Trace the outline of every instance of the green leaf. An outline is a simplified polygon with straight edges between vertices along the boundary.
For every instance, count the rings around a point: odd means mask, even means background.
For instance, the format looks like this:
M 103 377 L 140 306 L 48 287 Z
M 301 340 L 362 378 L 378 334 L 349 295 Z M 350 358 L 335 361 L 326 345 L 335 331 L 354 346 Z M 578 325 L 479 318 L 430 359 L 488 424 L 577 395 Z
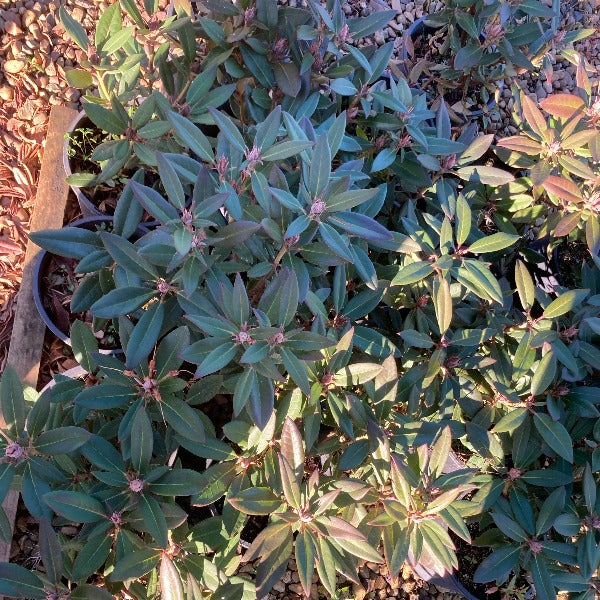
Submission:
M 547 532 L 552 526 L 564 508 L 566 497 L 565 487 L 558 488 L 548 496 L 544 502 L 538 514 L 536 522 L 536 535 L 539 536 Z
M 59 256 L 74 258 L 81 258 L 102 248 L 101 243 L 96 233 L 79 227 L 67 227 L 57 230 L 44 230 L 30 233 L 29 239 L 41 247 Z
M 251 50 L 246 44 L 242 43 L 239 47 L 244 63 L 250 72 L 264 88 L 270 88 L 275 87 L 276 84 L 272 67 L 266 57 Z
M 332 226 L 327 223 L 319 223 L 319 232 L 322 239 L 325 244 L 333 253 L 349 262 L 353 262 L 354 256 L 350 250 L 347 243 L 344 239 Z
M 495 433 L 511 433 L 520 426 L 527 417 L 528 411 L 523 408 L 515 408 L 502 417 L 494 427 L 492 430 Z
M 39 528 L 39 540 L 40 556 L 46 572 L 46 575 L 55 586 L 60 583 L 62 579 L 62 558 L 61 547 L 57 535 L 48 519 L 45 518 L 40 521 Z
M 25 427 L 25 419 L 26 409 L 22 384 L 16 372 L 12 366 L 7 365 L 0 381 L 0 408 L 2 412 L 2 418 L 8 429 L 15 435 L 20 435 Z
M 342 192 L 331 197 L 326 200 L 327 210 L 331 212 L 349 210 L 366 202 L 372 199 L 378 192 L 378 188 L 371 188 L 367 189 L 355 189 Z
M 427 349 L 433 347 L 433 342 L 429 335 L 420 332 L 412 329 L 407 329 L 400 332 L 400 335 L 407 344 L 412 347 Z
M 31 571 L 19 565 L 10 563 L 0 563 L 0 594 L 7 597 L 35 599 L 43 599 L 47 597 L 42 581 Z
M 273 525 L 264 530 L 263 534 L 256 538 L 253 544 L 244 557 L 244 561 L 251 560 L 250 556 L 256 557 L 259 552 L 262 560 L 258 563 L 256 577 L 257 586 L 256 591 L 256 598 L 264 598 L 276 582 L 281 578 L 288 564 L 292 549 L 292 532 L 288 523 Z
M 261 227 L 261 224 L 250 221 L 235 221 L 218 230 L 218 237 L 216 237 L 211 240 L 213 245 L 219 247 L 230 248 L 237 246 L 245 241 L 255 234 Z
M 98 352 L 98 343 L 90 328 L 81 321 L 76 320 L 71 327 L 70 338 L 74 356 L 77 362 L 89 373 L 93 372 L 95 368 L 95 363 L 91 357 L 90 354 Z
M 350 539 L 346 538 L 342 539 L 337 538 L 341 547 L 345 551 L 363 560 L 376 563 L 380 563 L 384 561 L 379 554 L 367 541 L 363 541 L 356 539 Z
M 531 395 L 536 396 L 542 394 L 552 383 L 556 374 L 557 367 L 556 358 L 553 352 L 549 351 L 544 355 L 540 361 L 532 378 L 531 385 Z
M 280 346 L 279 351 L 284 366 L 286 370 L 291 378 L 306 396 L 310 396 L 310 385 L 307 368 L 304 362 L 297 358 L 295 354 L 284 346 Z
M 441 475 L 446 465 L 451 448 L 452 440 L 452 435 L 450 427 L 446 426 L 442 430 L 436 442 L 432 447 L 428 466 L 428 470 L 432 478 L 435 479 Z
M 185 195 L 183 187 L 179 177 L 175 169 L 166 157 L 162 152 L 156 152 L 157 165 L 161 182 L 170 201 L 176 208 L 181 209 L 185 208 Z
M 237 467 L 235 462 L 223 462 L 212 466 L 201 474 L 202 480 L 202 491 L 191 500 L 194 506 L 207 506 L 217 501 L 225 494 L 236 475 Z
M 214 161 L 214 156 L 211 144 L 207 137 L 203 134 L 197 126 L 186 118 L 170 110 L 166 115 L 173 128 L 174 134 L 177 141 L 184 146 L 188 148 L 202 160 L 210 164 Z
M 133 195 L 143 208 L 152 216 L 163 224 L 180 219 L 179 211 L 173 205 L 168 202 L 155 190 L 149 187 L 142 185 L 132 179 L 129 183 Z
M 492 517 L 497 527 L 507 536 L 511 539 L 518 542 L 524 542 L 528 537 L 526 532 L 513 520 L 507 516 L 501 513 L 492 513 Z
M 131 462 L 136 473 L 143 474 L 147 471 L 152 456 L 154 443 L 152 425 L 149 417 L 144 407 L 140 405 L 132 421 L 131 430 Z
M 548 305 L 544 311 L 543 316 L 545 318 L 551 319 L 562 315 L 572 310 L 580 304 L 589 294 L 589 289 L 575 289 L 563 293 Z
M 268 488 L 264 487 L 253 487 L 241 491 L 234 497 L 228 498 L 228 502 L 237 510 L 245 514 L 254 515 L 268 515 L 276 511 L 281 504 L 281 500 Z
M 522 305 L 525 310 L 531 309 L 535 301 L 535 290 L 533 281 L 526 266 L 521 260 L 517 259 L 515 266 L 515 280 L 518 294 Z
M 167 554 L 163 554 L 161 560 L 159 575 L 159 580 L 161 591 L 161 598 L 164 600 L 184 600 L 184 591 L 180 573 L 179 572 L 172 561 Z
M 134 39 L 134 27 L 126 27 L 111 35 L 104 43 L 101 50 L 101 54 L 106 55 L 113 54 L 122 48 L 126 44 Z
M 301 480 L 296 475 L 291 465 L 283 455 L 278 454 L 279 472 L 280 478 L 285 499 L 290 506 L 295 509 L 299 509 L 301 506 L 301 495 L 299 481 Z
M 440 331 L 440 335 L 444 335 L 450 326 L 451 321 L 453 314 L 453 307 L 450 286 L 446 277 L 442 277 L 434 280 L 433 291 L 433 300 L 435 312 Z
M 95 523 L 103 520 L 107 518 L 104 508 L 100 501 L 93 497 L 81 492 L 69 491 L 54 491 L 44 494 L 44 502 L 57 514 L 67 519 L 76 523 Z
M 384 10 L 382 11 L 376 11 L 365 17 L 352 18 L 347 20 L 348 29 L 353 38 L 356 39 L 370 35 L 376 31 L 383 29 L 391 20 L 395 18 L 397 14 L 395 10 Z
M 202 473 L 188 469 L 175 468 L 170 471 L 157 480 L 149 484 L 149 488 L 152 493 L 163 496 L 190 496 L 200 493 L 203 489 L 205 481 Z
M 85 30 L 82 25 L 75 20 L 66 10 L 62 5 L 59 10 L 59 19 L 64 28 L 74 42 L 78 45 L 80 49 L 87 53 L 90 43 Z
M 129 241 L 115 234 L 103 231 L 100 235 L 103 244 L 108 252 L 119 266 L 143 279 L 152 281 L 158 279 L 158 273 L 155 267 L 150 262 L 140 255 L 137 248 Z
M 479 64 L 483 56 L 483 48 L 476 42 L 472 42 L 460 48 L 456 54 L 454 60 L 454 68 L 458 70 L 464 70 L 466 71 Z
M 337 78 L 331 80 L 330 85 L 330 89 L 334 92 L 340 95 L 345 96 L 352 96 L 356 94 L 358 90 L 350 80 L 346 78 Z
M 531 560 L 531 570 L 536 591 L 536 600 L 556 600 L 556 591 L 552 582 L 552 578 L 542 555 L 533 553 Z
M 573 464 L 573 441 L 565 427 L 560 423 L 554 420 L 548 415 L 541 413 L 537 413 L 533 415 L 536 428 L 547 445 L 568 462 Z
M 165 420 L 179 435 L 196 442 L 203 442 L 206 438 L 202 420 L 194 409 L 177 397 L 164 397 L 161 404 Z
M 300 530 L 296 538 L 295 556 L 300 582 L 307 598 L 310 594 L 310 592 L 315 565 L 315 543 L 310 533 L 306 530 Z
M 136 579 L 145 575 L 153 569 L 157 564 L 162 554 L 160 550 L 149 548 L 145 548 L 135 551 L 127 555 L 118 562 L 109 577 L 111 581 L 123 581 L 129 579 Z
M 462 194 L 459 194 L 456 201 L 455 228 L 455 235 L 458 246 L 462 246 L 468 237 L 472 226 L 472 215 L 470 207 L 468 203 Z
M 424 261 L 416 261 L 400 268 L 399 272 L 394 277 L 391 282 L 391 285 L 409 285 L 420 281 L 432 273 L 434 269 L 431 263 Z
M 318 138 L 314 148 L 312 158 L 310 163 L 309 172 L 308 188 L 313 200 L 314 201 L 321 197 L 328 184 L 331 170 L 331 153 L 327 136 L 324 132 Z
M 304 472 L 305 455 L 302 436 L 297 426 L 291 418 L 286 417 L 281 433 L 280 446 L 281 453 L 286 459 L 294 471 L 297 478 L 301 478 Z
M 165 313 L 164 304 L 157 301 L 148 307 L 138 322 L 134 327 L 127 344 L 126 353 L 126 368 L 133 369 L 139 366 L 141 362 L 147 358 L 153 349 L 159 336 L 162 326 Z
M 82 69 L 69 69 L 65 71 L 65 75 L 68 83 L 71 86 L 78 89 L 84 89 L 89 87 L 93 85 L 93 80 L 92 75 L 88 72 Z
M 357 363 L 346 366 L 335 373 L 334 380 L 336 385 L 342 387 L 361 385 L 375 378 L 382 371 L 382 365 L 374 363 Z
M 233 341 L 222 344 L 210 352 L 201 362 L 196 372 L 196 377 L 203 377 L 220 370 L 221 369 L 231 362 L 238 352 L 238 347 Z
M 473 181 L 492 186 L 500 186 L 514 181 L 514 177 L 511 173 L 495 167 L 483 166 L 468 166 L 459 168 L 456 172 L 461 179 L 468 181 Z
M 157 500 L 150 496 L 142 494 L 140 500 L 141 511 L 145 527 L 155 540 L 158 545 L 162 548 L 167 548 L 169 544 L 168 527 L 166 519 L 163 510 Z
M 128 123 L 122 119 L 114 112 L 105 108 L 98 104 L 86 102 L 83 107 L 86 114 L 96 126 L 103 130 L 118 136 L 124 134 L 127 128 Z
M 78 553 L 74 563 L 71 575 L 73 580 L 77 581 L 86 579 L 98 571 L 104 564 L 112 547 L 113 541 L 111 536 L 107 535 L 99 539 L 96 536 L 88 540 Z
M 480 135 L 475 138 L 467 148 L 465 151 L 460 154 L 458 161 L 459 166 L 461 166 L 478 159 L 485 154 L 489 148 L 494 138 L 494 134 L 490 134 L 486 135 Z M 457 208 L 458 206 L 458 199 L 457 201 Z
M 298 281 L 295 271 L 289 270 L 285 279 L 279 290 L 279 303 L 277 321 L 281 326 L 286 326 L 290 324 L 296 315 L 299 301 L 299 292 Z
M 518 546 L 510 545 L 498 548 L 479 565 L 473 577 L 474 583 L 486 583 L 494 580 L 503 581 L 507 578 L 511 571 L 515 569 L 522 549 Z
M 160 380 L 169 375 L 170 372 L 178 370 L 182 363 L 181 353 L 189 344 L 190 335 L 188 327 L 184 326 L 175 329 L 162 339 L 155 354 L 156 370 L 156 379 Z
M 122 406 L 132 401 L 138 396 L 138 392 L 134 387 L 122 385 L 106 384 L 102 383 L 85 389 L 76 396 L 76 403 L 85 408 L 93 410 L 105 410 Z
M 246 151 L 246 145 L 242 135 L 238 128 L 228 116 L 221 112 L 209 106 L 208 109 L 213 119 L 229 143 L 243 153 Z
M 277 85 L 285 95 L 294 98 L 297 96 L 301 88 L 301 80 L 298 66 L 292 61 L 285 63 L 276 63 L 272 65 L 273 71 Z
M 262 153 L 262 159 L 269 162 L 282 160 L 296 155 L 305 150 L 312 147 L 313 143 L 310 141 L 301 141 L 290 140 L 277 143 Z
M 71 600 L 113 600 L 114 597 L 107 591 L 103 588 L 89 584 L 80 584 L 70 592 Z
M 79 427 L 71 426 L 60 427 L 43 432 L 34 442 L 35 449 L 42 454 L 52 456 L 58 454 L 67 454 L 72 452 L 79 448 L 88 441 L 91 435 L 87 430 Z
M 513 235 L 501 232 L 500 232 L 484 237 L 474 242 L 469 248 L 469 252 L 479 254 L 499 251 L 512 245 L 521 237 L 517 235 Z

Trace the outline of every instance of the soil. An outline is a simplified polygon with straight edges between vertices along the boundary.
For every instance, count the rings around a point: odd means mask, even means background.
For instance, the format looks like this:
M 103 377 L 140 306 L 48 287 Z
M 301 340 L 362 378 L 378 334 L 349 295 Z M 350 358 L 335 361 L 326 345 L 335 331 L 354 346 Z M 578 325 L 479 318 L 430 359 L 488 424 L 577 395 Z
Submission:
M 555 273 L 560 284 L 571 289 L 576 289 L 582 287 L 581 282 L 581 268 L 587 261 L 589 257 L 589 251 L 585 242 L 573 242 L 567 241 L 556 247 L 554 251 L 553 259 L 553 263 L 557 268 L 557 273 Z
M 452 531 L 448 531 L 456 546 L 456 554 L 458 559 L 459 567 L 455 574 L 458 580 L 474 595 L 479 598 L 489 600 L 501 600 L 501 595 L 499 591 L 492 591 L 495 587 L 494 583 L 482 584 L 473 583 L 473 576 L 478 566 L 490 554 L 489 549 L 476 546 L 469 544 L 457 536 Z M 478 524 L 475 523 L 467 525 L 473 540 L 480 534 Z
M 443 87 L 438 86 L 433 76 L 428 77 L 419 71 L 414 73 L 412 71 L 413 67 L 417 66 L 420 61 L 424 61 L 440 64 L 440 54 L 439 49 L 444 39 L 445 33 L 438 33 L 438 28 L 424 27 L 421 33 L 414 35 L 407 40 L 407 58 L 410 71 L 410 80 L 429 93 L 432 97 L 442 95 L 448 106 L 452 107 L 458 103 L 464 103 L 465 107 L 472 111 L 483 109 L 483 103 L 479 95 L 480 86 L 470 86 L 466 96 L 460 77 L 456 82 L 444 81 Z
M 90 121 L 86 119 L 69 135 L 69 153 L 73 155 L 69 159 L 72 173 L 88 173 L 99 174 L 101 170 L 98 164 L 89 158 L 93 151 L 104 139 L 104 133 Z M 113 215 L 115 210 L 118 198 L 122 190 L 122 186 L 112 187 L 105 184 L 81 188 L 84 195 L 102 212 L 109 215 Z
M 92 153 L 99 144 L 109 138 L 89 120 L 85 119 L 81 122 L 80 126 L 71 133 L 69 146 L 73 151 L 74 155 L 69 158 L 71 173 L 88 173 L 99 174 L 101 170 L 98 164 L 89 158 Z M 81 191 L 90 202 L 101 212 L 106 215 L 113 216 L 119 199 L 125 186 L 126 181 L 133 175 L 133 171 L 124 171 L 114 178 L 115 185 L 112 186 L 105 182 L 96 186 L 82 187 Z M 144 211 L 142 218 L 143 222 L 155 221 L 153 217 Z M 151 174 L 145 178 L 153 180 L 147 184 L 152 185 L 158 181 L 156 176 Z
M 74 292 L 77 288 L 83 276 L 74 272 L 79 261 L 73 259 L 60 257 L 49 253 L 42 276 L 42 302 L 51 319 L 68 338 L 72 323 L 76 320 L 80 320 L 91 326 L 93 318 L 90 312 L 80 313 L 70 313 L 69 306 Z M 100 349 L 113 350 L 120 348 L 117 335 L 111 325 L 95 333 Z

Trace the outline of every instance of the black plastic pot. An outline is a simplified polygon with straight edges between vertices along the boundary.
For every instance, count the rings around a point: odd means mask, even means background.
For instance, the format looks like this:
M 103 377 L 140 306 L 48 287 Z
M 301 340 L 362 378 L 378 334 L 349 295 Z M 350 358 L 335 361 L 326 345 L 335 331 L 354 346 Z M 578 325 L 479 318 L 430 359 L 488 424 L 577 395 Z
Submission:
M 413 40 L 427 31 L 434 32 L 437 28 L 427 26 L 425 22 L 428 16 L 423 16 L 414 21 L 406 31 L 404 35 L 411 38 Z M 470 111 L 465 114 L 461 114 L 457 113 L 458 116 L 462 117 L 464 121 L 472 120 L 484 115 L 488 111 L 492 109 L 496 106 L 496 100 L 493 95 L 488 101 L 486 105 L 487 111 L 480 109 Z M 403 46 L 403 59 L 408 61 L 408 53 L 406 47 L 406 43 Z M 504 83 L 501 79 L 498 83 L 498 87 L 501 93 L 504 86 Z M 480 38 L 485 39 L 483 32 Z
M 39 254 L 34 264 L 33 287 L 33 292 L 34 300 L 37 310 L 48 329 L 59 339 L 67 345 L 71 346 L 71 341 L 69 335 L 60 329 L 54 321 L 44 306 L 43 299 L 43 278 L 45 269 L 53 254 L 43 249 Z M 68 226 L 93 230 L 94 226 L 100 223 L 109 223 L 113 221 L 113 217 L 106 216 L 100 216 L 86 217 L 75 221 Z M 105 354 L 123 354 L 123 349 L 100 349 L 100 353 Z

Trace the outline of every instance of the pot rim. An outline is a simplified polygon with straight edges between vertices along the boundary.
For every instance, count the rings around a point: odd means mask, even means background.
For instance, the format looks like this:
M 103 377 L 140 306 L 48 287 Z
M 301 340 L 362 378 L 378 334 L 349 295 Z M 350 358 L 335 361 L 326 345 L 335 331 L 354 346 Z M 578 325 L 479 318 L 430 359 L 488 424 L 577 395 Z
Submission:
M 39 314 L 46 326 L 56 337 L 69 346 L 72 346 L 70 336 L 58 328 L 54 321 L 44 306 L 42 300 L 41 283 L 44 263 L 52 253 L 42 248 L 35 260 L 33 276 L 33 299 Z M 67 225 L 67 227 L 77 227 L 87 224 L 107 221 L 112 222 L 114 218 L 108 215 L 101 216 L 99 215 L 80 218 Z M 124 353 L 122 348 L 114 349 L 99 349 L 99 353 L 111 355 Z

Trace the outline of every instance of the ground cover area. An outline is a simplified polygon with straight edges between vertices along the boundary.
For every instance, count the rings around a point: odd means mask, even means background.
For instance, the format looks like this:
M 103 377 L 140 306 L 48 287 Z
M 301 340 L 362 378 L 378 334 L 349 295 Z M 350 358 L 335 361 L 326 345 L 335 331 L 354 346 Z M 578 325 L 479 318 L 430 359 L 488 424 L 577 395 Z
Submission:
M 80 91 L 69 83 L 65 73 L 79 65 L 84 55 L 59 22 L 58 11 L 62 7 L 92 35 L 99 18 L 111 3 L 88 0 L 69 0 L 4 2 L 0 0 L 0 371 L 4 370 L 21 273 L 21 263 L 28 238 L 28 223 L 36 198 L 36 190 L 50 108 L 54 105 L 66 105 L 77 110 L 81 108 Z M 391 73 L 401 70 L 407 55 L 405 30 L 418 19 L 441 10 L 444 2 L 423 0 L 413 2 L 374 0 L 362 0 L 345 3 L 344 10 L 347 17 L 363 16 L 391 8 L 397 12 L 395 19 L 386 27 L 367 37 L 351 40 L 358 47 L 372 45 L 380 47 L 391 40 L 394 45 L 390 68 Z M 338 576 L 340 598 L 405 598 L 413 600 L 462 598 L 461 594 L 439 588 L 420 579 L 406 566 L 401 569 L 399 581 L 393 583 L 385 566 L 367 561 L 359 570 L 360 585 Z M 594 33 L 575 43 L 573 48 L 586 58 L 590 85 L 595 89 L 600 78 L 600 4 L 595 0 L 563 3 L 561 7 L 561 27 L 570 28 L 574 26 L 595 29 Z M 548 68 L 540 73 L 521 73 L 514 79 L 536 102 L 545 99 L 552 93 L 571 92 L 576 88 L 576 67 L 561 54 L 558 39 L 556 53 L 548 57 Z M 498 95 L 498 103 L 476 122 L 479 133 L 494 134 L 497 140 L 519 132 L 512 115 L 515 101 L 508 80 Z M 39 563 L 39 541 L 36 521 L 21 505 L 16 524 L 10 560 L 31 568 Z M 51 335 L 45 342 L 40 384 L 46 384 L 54 373 L 66 371 L 77 364 L 70 348 Z M 267 596 L 271 599 L 302 598 L 303 590 L 295 560 L 291 559 L 286 573 Z M 471 584 L 470 577 L 484 556 L 470 556 L 463 545 L 461 555 L 464 583 Z M 533 593 L 530 579 L 518 579 L 519 594 L 507 597 L 531 598 Z M 492 585 L 476 587 L 481 597 L 500 598 L 498 590 Z M 311 589 L 312 597 L 326 597 L 315 572 Z M 73 197 L 65 219 L 67 223 L 79 216 L 79 209 Z M 255 567 L 251 564 L 241 566 L 238 572 L 243 576 L 254 578 Z M 160 0 L 165 19 L 169 9 L 168 0 Z M 300 6 L 300 0 L 287 0 L 288 6 Z M 63 533 L 69 535 L 75 532 L 66 524 Z

